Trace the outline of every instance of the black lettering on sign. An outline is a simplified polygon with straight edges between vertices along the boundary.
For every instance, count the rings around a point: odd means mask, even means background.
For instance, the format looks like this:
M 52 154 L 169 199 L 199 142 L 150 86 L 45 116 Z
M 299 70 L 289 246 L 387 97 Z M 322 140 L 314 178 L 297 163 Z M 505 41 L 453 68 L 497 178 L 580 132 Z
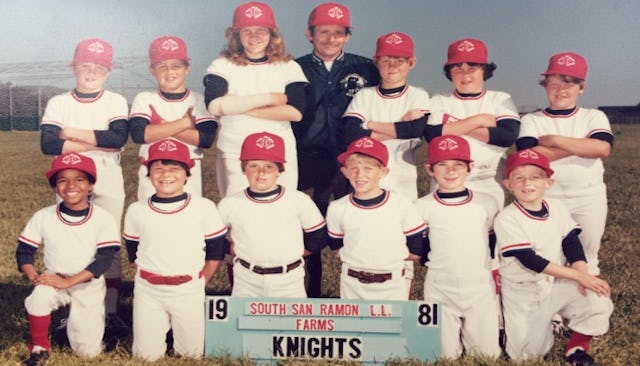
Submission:
M 362 356 L 362 339 L 357 337 L 327 337 L 305 336 L 290 336 L 274 335 L 272 338 L 272 358 L 293 358 L 316 359 L 335 359 L 360 360 Z
M 228 316 L 228 300 L 224 298 L 214 298 L 209 301 L 209 320 L 214 321 L 226 321 Z
M 418 326 L 438 326 L 438 304 L 419 303 L 417 310 L 417 320 Z

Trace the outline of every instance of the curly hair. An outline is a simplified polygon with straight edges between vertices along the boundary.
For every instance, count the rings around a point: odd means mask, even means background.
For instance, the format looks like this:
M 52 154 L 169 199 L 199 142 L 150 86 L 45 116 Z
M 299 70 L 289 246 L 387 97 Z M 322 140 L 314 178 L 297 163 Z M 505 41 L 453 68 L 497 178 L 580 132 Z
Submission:
M 483 76 L 483 80 L 487 80 L 493 76 L 493 73 L 498 66 L 493 62 L 486 64 L 467 62 L 471 66 L 482 66 L 484 71 Z M 451 70 L 455 64 L 452 64 L 443 66 L 443 72 L 446 77 L 449 81 L 452 81 L 451 74 Z
M 228 27 L 225 32 L 225 36 L 228 41 L 226 48 L 219 54 L 228 59 L 235 64 L 240 65 L 249 65 L 249 60 L 244 53 L 244 49 L 240 40 L 240 29 L 231 27 Z M 265 51 L 269 63 L 284 62 L 290 61 L 292 57 L 286 50 L 283 38 L 278 28 L 269 28 L 270 34 L 270 38 L 269 43 Z

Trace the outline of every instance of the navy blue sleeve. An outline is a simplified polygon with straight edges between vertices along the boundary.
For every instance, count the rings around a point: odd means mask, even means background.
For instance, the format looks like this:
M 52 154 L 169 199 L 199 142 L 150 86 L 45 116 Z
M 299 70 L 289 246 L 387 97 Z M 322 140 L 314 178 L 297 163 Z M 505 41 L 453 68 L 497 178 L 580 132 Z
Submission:
M 528 248 L 528 249 L 513 250 L 503 255 L 506 257 L 513 256 L 523 265 L 527 268 L 537 273 L 541 273 L 546 267 L 550 262 L 546 259 L 536 254 L 532 249 Z
M 347 117 L 343 117 L 340 124 L 339 123 L 337 131 L 338 145 L 340 151 L 345 151 L 348 145 L 352 142 L 362 137 L 369 136 L 371 135 L 372 131 L 370 130 L 363 129 L 362 126 L 363 121 L 358 118 L 349 116 Z
M 489 234 L 489 243 L 490 255 L 492 259 L 495 259 L 495 254 L 496 242 L 497 240 L 495 232 L 491 231 Z
M 440 125 L 427 125 L 424 130 L 424 136 L 426 141 L 429 142 L 437 137 L 441 136 L 442 135 L 443 125 L 439 124 Z
M 21 266 L 27 264 L 34 264 L 34 256 L 37 250 L 37 248 L 27 244 L 21 241 L 18 241 L 18 246 L 16 250 L 16 258 L 17 262 L 18 270 L 21 270 Z
M 581 230 L 576 228 L 569 233 L 562 241 L 562 247 L 563 253 L 569 263 L 573 263 L 579 261 L 585 261 L 586 263 L 586 258 L 582 244 L 578 236 Z
M 588 137 L 595 139 L 601 140 L 607 142 L 612 146 L 613 146 L 613 144 L 614 138 L 612 134 L 605 132 L 598 132 Z
M 93 274 L 94 278 L 98 278 L 109 268 L 112 263 L 115 253 L 119 251 L 120 248 L 117 246 L 108 246 L 110 247 L 99 248 L 96 253 L 94 260 L 85 268 L 87 270 Z
M 326 225 L 316 230 L 311 232 L 304 232 L 304 244 L 305 248 L 313 254 L 319 253 L 327 244 L 328 238 Z
M 214 120 L 205 120 L 207 121 L 202 121 L 196 124 L 196 130 L 198 131 L 199 135 L 198 147 L 203 148 L 209 148 L 213 145 L 218 127 L 218 123 Z
M 205 104 L 208 108 L 211 101 L 228 93 L 228 84 L 227 80 L 217 75 L 207 74 L 203 80 L 203 84 L 205 88 L 205 92 L 204 94 L 205 100 Z
M 287 97 L 287 104 L 290 105 L 296 109 L 303 115 L 304 115 L 306 107 L 306 89 L 309 84 L 306 82 L 293 82 L 295 83 L 288 84 L 285 88 L 285 93 Z
M 428 233 L 429 233 L 429 229 L 428 228 L 423 232 L 423 236 L 422 238 L 424 251 L 421 256 L 420 263 L 421 265 L 425 265 L 427 263 L 428 259 L 428 255 L 430 251 L 430 241 Z
M 331 250 L 336 250 L 342 248 L 344 245 L 343 240 L 344 239 L 340 238 L 329 237 L 329 244 L 328 244 Z
M 532 137 L 528 136 L 529 137 L 523 137 L 516 140 L 516 147 L 517 151 L 532 148 L 538 145 L 538 142 L 537 138 Z
M 96 141 L 96 146 L 106 148 L 120 148 L 126 144 L 128 137 L 128 124 L 126 119 L 120 119 L 110 122 L 108 130 L 94 130 Z
M 519 134 L 520 126 L 520 121 L 515 119 L 502 119 L 496 122 L 496 127 L 491 127 L 488 129 L 489 133 L 489 139 L 488 143 L 492 145 L 504 147 L 509 147 L 514 144 Z
M 229 252 L 229 244 L 224 235 L 221 236 L 205 240 L 205 260 L 223 260 L 226 253 Z
M 425 115 L 417 119 L 409 121 L 405 121 L 395 122 L 394 125 L 396 133 L 396 137 L 399 139 L 403 139 L 420 138 L 425 135 L 425 130 L 429 114 L 425 114 Z
M 125 244 L 127 251 L 128 259 L 130 263 L 134 263 L 137 257 L 137 248 L 139 244 L 139 241 L 137 241 L 125 239 Z
M 144 135 L 146 126 L 150 124 L 150 120 L 141 116 L 137 116 L 132 118 L 128 120 L 130 133 L 133 141 L 137 144 L 145 144 Z
M 62 128 L 56 125 L 46 124 L 42 124 L 40 127 L 41 134 L 40 137 L 40 144 L 42 153 L 46 155 L 61 155 L 63 146 L 65 140 L 59 138 L 59 133 Z
M 425 252 L 424 245 L 423 236 L 423 232 L 419 232 L 406 237 L 406 244 L 408 248 L 410 253 L 418 256 L 422 256 Z

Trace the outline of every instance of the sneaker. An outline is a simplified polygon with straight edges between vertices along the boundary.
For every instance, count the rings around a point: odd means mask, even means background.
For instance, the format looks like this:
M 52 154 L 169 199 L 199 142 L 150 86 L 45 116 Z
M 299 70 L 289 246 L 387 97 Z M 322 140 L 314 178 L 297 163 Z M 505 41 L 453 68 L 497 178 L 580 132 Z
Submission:
M 130 329 L 128 325 L 121 319 L 119 318 L 117 314 L 108 314 L 105 323 L 105 337 L 116 338 L 123 338 L 129 335 Z
M 59 325 L 52 329 L 52 337 L 53 343 L 57 345 L 58 347 L 62 348 L 66 346 L 70 346 L 69 341 L 67 335 L 67 322 L 68 318 L 62 318 L 59 323 Z
M 23 364 L 26 366 L 45 366 L 50 355 L 48 351 L 41 351 L 37 352 L 31 353 L 30 358 Z
M 594 359 L 586 352 L 581 349 L 578 349 L 569 356 L 565 356 L 565 360 L 573 366 L 598 366 Z

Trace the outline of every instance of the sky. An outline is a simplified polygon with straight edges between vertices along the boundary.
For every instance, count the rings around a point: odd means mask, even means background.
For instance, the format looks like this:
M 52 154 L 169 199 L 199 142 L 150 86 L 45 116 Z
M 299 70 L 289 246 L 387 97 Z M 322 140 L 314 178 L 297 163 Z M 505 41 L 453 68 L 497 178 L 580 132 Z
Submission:
M 509 92 L 521 110 L 525 111 L 547 106 L 544 90 L 537 83 L 552 54 L 564 51 L 572 51 L 582 54 L 588 61 L 587 89 L 578 102 L 586 108 L 607 105 L 637 105 L 640 101 L 640 20 L 640 0 L 535 0 L 344 0 L 339 1 L 350 8 L 353 34 L 344 51 L 370 57 L 374 54 L 376 37 L 394 31 L 406 32 L 413 37 L 418 64 L 410 74 L 409 83 L 426 88 L 430 94 L 451 92 L 451 84 L 442 73 L 448 45 L 458 39 L 469 37 L 483 40 L 489 47 L 489 59 L 498 65 L 493 77 L 485 83 L 486 88 Z M 185 39 L 192 62 L 186 86 L 202 92 L 201 81 L 207 66 L 219 53 L 226 43 L 223 31 L 231 24 L 234 8 L 245 1 L 229 0 L 83 0 L 24 0 L 3 2 L 0 17 L 0 82 L 18 85 L 53 85 L 71 88 L 73 84 L 71 70 L 66 65 L 72 58 L 75 46 L 80 40 L 95 37 L 104 39 L 114 46 L 114 62 L 120 57 L 139 57 L 136 63 L 128 66 L 125 72 L 114 70 L 106 87 L 125 94 L 129 100 L 142 89 L 154 89 L 155 84 L 148 71 L 148 45 L 155 37 L 173 35 Z M 272 7 L 289 52 L 297 57 L 310 52 L 311 47 L 304 35 L 308 14 L 321 0 L 266 0 Z M 49 62 L 63 68 L 67 77 L 50 77 L 45 80 L 26 80 L 27 72 L 6 74 L 7 66 L 15 67 L 15 63 L 30 63 Z

